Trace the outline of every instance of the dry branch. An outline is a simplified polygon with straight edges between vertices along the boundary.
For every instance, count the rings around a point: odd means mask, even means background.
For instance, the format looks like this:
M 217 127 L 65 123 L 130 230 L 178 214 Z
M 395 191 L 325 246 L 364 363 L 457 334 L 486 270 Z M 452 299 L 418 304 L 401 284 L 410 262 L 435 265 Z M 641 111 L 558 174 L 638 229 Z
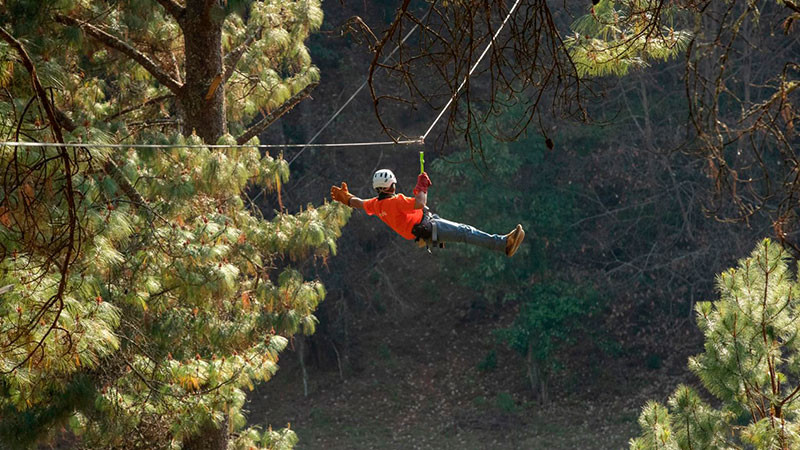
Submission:
M 173 17 L 180 23 L 182 19 L 183 14 L 185 10 L 179 3 L 174 0 L 157 0 L 158 3 Z
M 63 260 L 59 266 L 59 273 L 60 277 L 56 293 L 48 300 L 14 338 L 3 346 L 7 348 L 13 345 L 24 336 L 28 335 L 50 309 L 54 305 L 58 305 L 54 317 L 47 330 L 24 359 L 7 372 L 13 371 L 27 363 L 37 351 L 43 348 L 45 341 L 53 330 L 57 328 L 57 324 L 64 307 L 64 296 L 73 255 L 77 251 L 76 237 L 77 225 L 76 207 L 72 182 L 72 164 L 67 148 L 61 148 L 59 157 L 64 165 L 65 185 L 64 193 L 66 198 L 68 219 L 67 226 L 67 240 L 54 249 L 50 259 L 56 259 L 61 252 L 65 251 Z M 64 143 L 61 126 L 56 118 L 55 107 L 48 99 L 47 94 L 38 77 L 34 63 L 20 42 L 0 26 L 0 36 L 12 47 L 16 50 L 31 78 L 32 85 L 41 104 L 45 110 L 53 131 L 56 142 Z

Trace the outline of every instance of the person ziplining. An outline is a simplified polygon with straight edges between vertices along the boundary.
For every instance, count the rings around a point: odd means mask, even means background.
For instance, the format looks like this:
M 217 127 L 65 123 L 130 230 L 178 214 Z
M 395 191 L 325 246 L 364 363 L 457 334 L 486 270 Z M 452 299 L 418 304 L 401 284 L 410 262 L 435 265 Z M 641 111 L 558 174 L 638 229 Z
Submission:
M 330 190 L 332 199 L 355 209 L 362 209 L 369 215 L 375 215 L 405 239 L 412 240 L 425 244 L 439 245 L 448 242 L 459 242 L 478 246 L 505 253 L 509 257 L 513 256 L 524 239 L 525 233 L 520 223 L 510 233 L 503 235 L 489 234 L 469 225 L 443 219 L 436 214 L 431 214 L 426 207 L 428 187 L 432 185 L 430 178 L 424 171 L 418 176 L 417 184 L 413 191 L 414 197 L 409 197 L 396 193 L 397 179 L 390 169 L 380 169 L 373 174 L 372 184 L 378 195 L 365 201 L 348 192 L 347 182 L 342 182 L 340 187 L 333 185 Z
M 426 207 L 427 199 L 427 190 L 432 184 L 423 167 L 423 156 L 420 152 L 421 171 L 412 198 L 396 192 L 397 179 L 390 169 L 380 169 L 373 174 L 373 187 L 379 196 L 366 200 L 361 199 L 348 192 L 347 183 L 342 182 L 340 187 L 333 185 L 330 190 L 332 199 L 353 208 L 365 210 L 368 215 L 375 215 L 405 239 L 418 241 L 421 245 L 442 245 L 446 242 L 461 242 L 503 252 L 510 257 L 514 255 L 524 239 L 525 233 L 520 223 L 506 235 L 489 234 L 469 225 L 443 219 L 438 215 L 430 213 Z M 415 142 L 403 142 L 408 143 L 424 144 L 427 137 L 455 100 L 470 77 L 487 54 L 500 33 L 520 4 L 520 0 L 516 0 L 503 21 L 458 87 L 422 136 Z M 401 43 L 405 41 L 418 26 L 414 26 Z M 334 118 L 345 107 L 343 106 L 334 114 Z M 359 91 L 367 84 L 366 80 Z M 345 105 L 352 100 L 352 95 Z M 334 119 L 332 118 L 323 128 Z

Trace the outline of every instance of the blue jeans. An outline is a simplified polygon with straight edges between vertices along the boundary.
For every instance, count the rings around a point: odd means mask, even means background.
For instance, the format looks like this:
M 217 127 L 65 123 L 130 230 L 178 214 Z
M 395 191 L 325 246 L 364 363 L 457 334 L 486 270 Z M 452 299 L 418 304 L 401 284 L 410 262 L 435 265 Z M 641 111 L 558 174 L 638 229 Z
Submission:
M 490 234 L 484 232 L 472 226 L 443 219 L 434 213 L 431 217 L 432 229 L 432 240 L 434 244 L 449 242 L 459 242 L 474 245 L 501 252 L 505 252 L 506 244 L 506 238 L 504 235 Z

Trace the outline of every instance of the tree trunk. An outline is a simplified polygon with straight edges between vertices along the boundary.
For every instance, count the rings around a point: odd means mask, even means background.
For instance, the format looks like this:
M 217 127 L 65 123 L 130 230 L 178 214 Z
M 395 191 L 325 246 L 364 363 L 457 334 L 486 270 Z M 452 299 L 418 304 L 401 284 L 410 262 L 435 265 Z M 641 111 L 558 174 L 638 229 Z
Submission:
M 545 369 L 533 358 L 533 343 L 531 340 L 528 344 L 527 361 L 527 375 L 530 386 L 534 394 L 538 392 L 541 404 L 548 404 L 547 382 Z
M 644 75 L 639 76 L 640 94 L 644 119 L 644 137 L 646 148 L 651 149 L 653 148 L 653 144 L 652 135 L 653 137 L 648 97 L 647 92 L 647 88 L 645 82 Z
M 226 450 L 228 445 L 228 421 L 227 419 L 218 427 L 212 423 L 208 423 L 202 427 L 199 433 L 184 440 L 183 445 L 183 450 Z
M 185 83 L 179 96 L 184 115 L 183 135 L 196 134 L 208 144 L 214 144 L 226 131 L 226 122 L 224 92 L 224 86 L 221 82 L 224 69 L 222 46 L 222 24 L 225 16 L 215 0 L 187 0 L 185 13 L 181 22 L 184 37 L 185 53 Z
M 186 9 L 180 21 L 183 30 L 185 50 L 185 82 L 178 97 L 182 108 L 184 122 L 183 127 L 183 135 L 197 134 L 206 144 L 214 144 L 227 130 L 227 126 L 224 95 L 224 86 L 221 82 L 224 70 L 222 43 L 222 25 L 225 17 L 216 0 L 186 0 Z M 226 450 L 229 444 L 228 418 L 218 426 L 210 422 L 205 423 L 197 434 L 183 441 L 183 450 Z
M 296 341 L 298 345 L 297 346 L 296 354 L 298 355 L 298 359 L 301 367 L 302 377 L 304 392 L 304 397 L 308 397 L 309 390 L 308 389 L 308 376 L 307 369 L 305 364 L 306 344 L 304 336 L 300 336 Z

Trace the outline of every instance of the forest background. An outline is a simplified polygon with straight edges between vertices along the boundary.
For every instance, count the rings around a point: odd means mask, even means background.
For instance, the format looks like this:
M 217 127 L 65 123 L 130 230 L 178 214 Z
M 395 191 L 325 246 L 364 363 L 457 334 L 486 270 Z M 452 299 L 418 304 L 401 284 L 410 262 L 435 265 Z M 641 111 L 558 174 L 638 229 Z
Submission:
M 291 425 L 299 437 L 297 448 L 621 448 L 639 432 L 636 420 L 646 399 L 664 400 L 678 383 L 699 384 L 686 367 L 687 357 L 702 350 L 702 336 L 694 321 L 696 302 L 715 298 L 714 276 L 748 253 L 760 237 L 794 237 L 780 228 L 772 210 L 743 209 L 720 183 L 718 160 L 698 156 L 691 149 L 685 63 L 681 56 L 596 80 L 587 123 L 553 113 L 512 143 L 490 138 L 484 129 L 479 147 L 454 133 L 448 141 L 432 140 L 424 147 L 283 149 L 291 175 L 258 198 L 258 208 L 271 220 L 279 211 L 311 214 L 308 204 L 322 205 L 332 184 L 347 181 L 355 195 L 369 198 L 371 173 L 379 167 L 392 168 L 400 179 L 400 191 L 409 192 L 418 171 L 417 151 L 425 149 L 428 171 L 433 181 L 428 204 L 440 214 L 502 234 L 520 222 L 529 234 L 519 254 L 512 259 L 454 245 L 428 253 L 398 238 L 379 221 L 354 212 L 336 244 L 337 254 L 293 261 L 305 279 L 319 279 L 328 291 L 316 312 L 319 324 L 293 323 L 278 331 L 289 337 L 276 377 L 250 391 L 245 407 L 249 424 Z M 260 135 L 261 143 L 305 143 L 364 79 L 373 58 L 366 35 L 353 28 L 352 16 L 360 16 L 374 30 L 384 30 L 396 18 L 397 2 L 385 0 L 369 2 L 325 2 L 321 30 L 306 41 L 312 62 L 319 68 L 319 83 L 310 95 Z M 759 97 L 756 83 L 784 70 L 781 52 L 797 55 L 796 37 L 774 38 L 783 31 L 745 20 L 742 33 L 748 38 L 729 64 L 736 68 L 729 88 L 733 98 Z M 319 138 L 320 143 L 384 139 L 371 99 L 363 92 Z M 382 118 L 412 137 L 421 134 L 433 120 L 437 108 L 419 104 L 382 110 Z M 499 130 L 525 117 L 526 110 L 512 107 L 489 124 Z M 587 13 L 591 6 L 583 3 L 556 10 L 561 24 Z M 765 5 L 763 18 L 785 17 L 782 7 Z M 486 90 L 490 81 L 479 74 L 470 82 L 474 91 Z M 378 76 L 377 86 L 392 91 L 392 80 Z M 271 183 L 273 171 L 285 171 L 271 166 L 262 170 Z M 293 333 L 301 329 L 316 328 L 310 337 Z M 745 150 L 742 144 L 732 144 L 734 152 Z
M 715 299 L 715 276 L 749 253 L 759 238 L 776 235 L 769 213 L 754 214 L 748 222 L 719 219 L 737 209 L 717 187 L 707 160 L 685 151 L 689 134 L 684 57 L 679 57 L 602 80 L 590 123 L 549 117 L 547 130 L 555 145 L 550 151 L 542 134 L 532 130 L 515 142 L 484 141 L 484 155 L 471 154 L 463 137 L 444 147 L 426 146 L 428 171 L 433 181 L 428 200 L 433 210 L 493 232 L 508 232 L 518 221 L 529 231 L 520 254 L 511 259 L 453 245 L 429 254 L 398 239 L 383 224 L 363 214 L 353 214 L 340 241 L 341 251 L 320 274 L 330 294 L 320 308 L 321 326 L 314 335 L 295 342 L 296 354 L 270 382 L 257 388 L 250 404 L 253 422 L 293 423 L 305 448 L 623 448 L 638 431 L 637 419 L 647 398 L 664 401 L 679 383 L 700 384 L 687 368 L 687 358 L 702 351 L 702 335 L 695 323 L 695 303 Z M 324 31 L 309 40 L 310 51 L 323 76 L 312 101 L 301 103 L 267 134 L 266 142 L 306 142 L 318 129 L 307 124 L 323 124 L 360 83 L 372 58 L 357 35 L 340 35 L 353 15 L 363 17 L 374 30 L 388 26 L 396 15 L 396 1 L 325 3 Z M 360 150 L 308 149 L 292 164 L 293 177 L 286 188 L 283 204 L 326 195 L 328 186 L 346 180 L 356 196 L 371 197 L 370 175 L 376 168 L 389 167 L 400 177 L 400 191 L 411 191 L 418 168 L 416 146 Z M 769 57 L 773 29 L 746 24 L 750 48 L 737 51 L 733 89 L 746 90 L 747 81 L 782 69 L 783 60 Z M 363 92 L 320 137 L 318 142 L 350 142 L 381 134 L 370 97 Z M 421 135 L 437 112 L 420 107 L 391 117 L 408 136 Z M 566 9 L 576 17 L 591 8 L 579 2 Z M 526 113 L 518 108 L 501 119 L 510 123 Z M 281 408 L 259 406 L 259 397 L 277 401 Z M 298 153 L 287 149 L 289 160 Z M 470 82 L 482 86 L 479 76 Z

